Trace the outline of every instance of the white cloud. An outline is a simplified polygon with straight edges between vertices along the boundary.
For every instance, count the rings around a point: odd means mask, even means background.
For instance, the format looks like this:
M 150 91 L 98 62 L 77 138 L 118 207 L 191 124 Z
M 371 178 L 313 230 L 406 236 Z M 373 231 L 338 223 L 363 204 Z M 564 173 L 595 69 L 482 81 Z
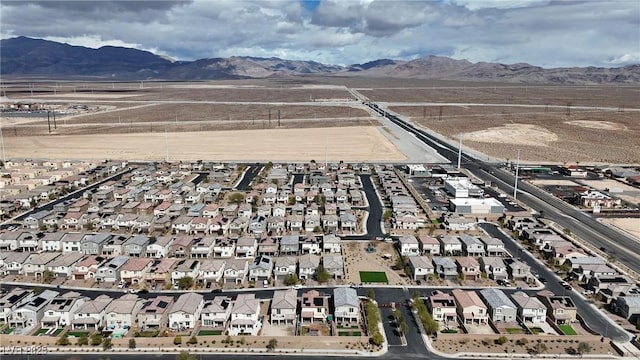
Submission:
M 617 65 L 625 65 L 629 64 L 640 63 L 640 52 L 637 53 L 633 54 L 631 54 L 627 53 L 612 59 L 608 61 L 610 64 Z

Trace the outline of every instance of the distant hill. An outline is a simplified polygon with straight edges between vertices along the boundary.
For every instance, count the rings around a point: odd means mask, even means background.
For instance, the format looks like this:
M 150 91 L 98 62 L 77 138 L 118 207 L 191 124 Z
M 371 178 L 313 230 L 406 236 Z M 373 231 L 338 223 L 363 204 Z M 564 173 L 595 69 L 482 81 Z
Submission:
M 273 76 L 310 74 L 370 77 L 411 78 L 468 81 L 495 81 L 502 82 L 567 84 L 640 83 L 640 65 L 631 65 L 619 68 L 563 68 L 547 69 L 527 64 L 472 63 L 466 60 L 455 60 L 447 57 L 429 56 L 409 61 L 383 59 L 348 66 L 328 65 L 312 61 L 294 61 L 275 58 L 241 57 L 217 58 L 175 62 L 165 57 L 148 52 L 130 48 L 107 46 L 95 49 L 24 37 L 1 40 L 0 74 L 21 76 L 28 75 L 55 76 L 89 76 L 114 79 L 202 80 L 215 79 L 264 78 Z

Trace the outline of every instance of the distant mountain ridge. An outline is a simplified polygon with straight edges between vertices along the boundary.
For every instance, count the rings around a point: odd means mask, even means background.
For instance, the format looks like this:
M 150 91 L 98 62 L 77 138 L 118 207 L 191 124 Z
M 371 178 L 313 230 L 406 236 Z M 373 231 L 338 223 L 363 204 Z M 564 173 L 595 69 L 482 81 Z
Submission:
M 486 62 L 472 63 L 466 60 L 457 60 L 445 57 L 429 56 L 409 61 L 382 59 L 348 66 L 330 65 L 310 61 L 238 56 L 223 58 L 200 59 L 193 61 L 176 61 L 145 51 L 130 48 L 107 46 L 95 49 L 24 37 L 0 40 L 0 75 L 83 76 L 127 80 L 201 80 L 259 78 L 278 76 L 312 74 L 369 77 L 411 78 L 468 81 L 489 81 L 529 83 L 580 84 L 640 84 L 640 63 L 617 68 L 581 67 L 546 69 L 524 63 L 506 65 Z

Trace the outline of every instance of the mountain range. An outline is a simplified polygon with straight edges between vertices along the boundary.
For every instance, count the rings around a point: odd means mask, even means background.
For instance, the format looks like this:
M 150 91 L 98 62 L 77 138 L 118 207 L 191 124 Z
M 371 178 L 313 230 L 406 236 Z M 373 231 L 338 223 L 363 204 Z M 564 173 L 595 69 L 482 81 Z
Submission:
M 481 62 L 477 63 L 437 56 L 429 56 L 409 61 L 381 59 L 365 63 L 346 66 L 324 64 L 312 61 L 290 60 L 275 58 L 239 57 L 201 59 L 193 61 L 175 61 L 146 51 L 130 48 L 107 46 L 96 49 L 25 37 L 0 40 L 0 75 L 61 77 L 86 76 L 102 79 L 135 80 L 200 80 L 262 78 L 292 75 L 330 75 L 387 78 L 410 78 L 467 81 L 485 81 L 548 84 L 640 84 L 640 64 L 614 68 L 586 67 L 556 68 L 547 69 L 525 63 L 507 64 Z

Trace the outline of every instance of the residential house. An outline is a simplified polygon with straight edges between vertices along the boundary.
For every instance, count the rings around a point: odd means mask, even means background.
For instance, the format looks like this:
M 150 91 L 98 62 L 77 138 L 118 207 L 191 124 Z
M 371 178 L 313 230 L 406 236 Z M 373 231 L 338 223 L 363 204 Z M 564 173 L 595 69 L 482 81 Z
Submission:
M 192 292 L 188 292 L 179 296 L 175 302 L 171 305 L 168 316 L 170 328 L 175 331 L 183 331 L 187 329 L 193 329 L 197 325 L 204 307 L 204 297 L 200 294 Z
M 107 307 L 113 300 L 112 298 L 107 295 L 100 295 L 93 300 L 88 300 L 81 305 L 73 315 L 71 323 L 73 330 L 80 330 L 95 331 L 104 324 L 105 318 L 105 314 Z
M 235 256 L 238 258 L 249 258 L 254 257 L 257 251 L 258 245 L 257 239 L 255 237 L 245 236 L 241 237 L 237 240 L 235 252 L 236 250 Z
M 337 236 L 333 234 L 325 234 L 323 237 L 323 252 L 328 253 L 335 253 L 340 254 L 341 252 L 341 239 Z
M 296 257 L 292 256 L 283 256 L 281 257 L 277 257 L 273 258 L 274 262 L 274 267 L 273 271 L 275 280 L 283 279 L 290 275 L 296 274 L 297 262 Z
M 117 332 L 121 329 L 127 330 L 136 324 L 138 313 L 143 305 L 143 301 L 134 294 L 126 294 L 114 300 L 105 308 L 105 327 L 104 331 L 110 331 Z
M 229 258 L 234 256 L 236 247 L 236 240 L 229 238 L 221 238 L 216 240 L 213 249 L 213 256 L 216 257 Z
M 197 258 L 201 259 L 210 257 L 213 251 L 214 244 L 215 242 L 215 238 L 206 236 L 204 237 L 199 237 L 194 239 L 191 244 L 190 253 L 190 258 Z
M 82 240 L 86 234 L 80 233 L 66 233 L 64 237 L 62 238 L 61 243 L 63 253 L 72 252 L 82 252 L 82 246 L 81 248 Z
M 348 212 L 341 212 L 339 216 L 340 224 L 340 228 L 343 233 L 354 233 L 357 229 L 357 220 L 356 216 L 352 213 Z M 306 222 L 307 229 L 309 226 L 309 220 L 307 217 Z
M 464 257 L 456 257 L 457 270 L 462 276 L 464 280 L 473 280 L 475 281 L 480 279 L 481 272 L 480 265 L 476 259 L 470 256 Z
M 59 295 L 59 292 L 47 289 L 41 293 L 33 296 L 25 302 L 21 304 L 13 311 L 9 315 L 7 321 L 10 328 L 27 329 L 32 328 L 42 321 L 44 315 L 46 306 L 55 298 Z
M 0 255 L 3 259 L 4 265 L 3 273 L 10 275 L 20 275 L 24 274 L 24 266 L 27 260 L 32 254 L 28 252 L 16 252 L 12 251 Z
M 511 296 L 517 307 L 517 315 L 519 320 L 528 323 L 533 323 L 533 324 L 546 322 L 547 307 L 537 298 L 531 296 L 521 291 L 519 291 L 511 295 Z
M 75 314 L 80 307 L 89 299 L 80 295 L 78 292 L 68 292 L 58 296 L 49 302 L 44 311 L 44 315 L 41 321 L 41 327 L 51 329 L 63 328 L 71 325 Z
M 508 278 L 507 267 L 502 258 L 493 256 L 489 257 L 485 256 L 480 258 L 480 265 L 482 266 L 482 270 L 487 274 L 490 279 L 497 280 L 504 280 Z
M 190 257 L 191 245 L 194 240 L 194 237 L 189 235 L 179 235 L 173 240 L 169 246 L 169 250 L 168 255 L 169 257 L 182 258 L 186 258 Z
M 525 280 L 531 277 L 531 273 L 529 265 L 519 260 L 514 260 L 507 265 L 508 271 L 512 279 L 517 280 Z
M 456 263 L 449 257 L 433 257 L 432 262 L 433 260 L 434 269 L 435 273 L 441 278 L 447 280 L 456 280 L 458 276 L 457 267 Z
M 297 290 L 291 289 L 287 289 L 285 290 L 278 290 L 273 293 L 273 298 L 271 302 L 271 306 L 270 323 L 279 325 L 283 324 L 294 325 L 297 316 L 296 312 L 297 306 Z
M 129 258 L 128 256 L 116 256 L 105 263 L 98 268 L 97 272 L 95 277 L 97 282 L 116 282 L 121 280 L 121 270 L 124 265 L 128 262 Z
M 262 255 L 275 256 L 277 255 L 279 246 L 275 239 L 270 237 L 266 237 L 259 240 L 257 255 Z
M 170 246 L 173 242 L 174 238 L 170 236 L 160 236 L 158 237 L 151 237 L 148 244 L 146 248 L 146 257 L 158 259 L 161 259 L 167 256 L 169 252 Z
M 139 284 L 143 282 L 146 277 L 147 272 L 150 270 L 154 262 L 153 259 L 147 258 L 143 258 L 131 257 L 121 269 L 121 280 L 129 284 Z
M 138 313 L 137 320 L 138 325 L 141 329 L 146 331 L 153 330 L 161 330 L 169 323 L 169 310 L 174 303 L 173 296 L 158 296 L 156 297 L 143 300 L 143 305 Z
M 233 305 L 227 330 L 230 336 L 245 335 L 256 336 L 262 327 L 262 322 L 259 316 L 260 312 L 260 301 L 255 298 L 255 294 L 251 293 L 240 293 L 237 297 Z
M 457 236 L 449 235 L 442 235 L 439 239 L 440 241 L 442 254 L 446 256 L 460 256 L 462 253 L 462 244 Z
M 416 256 L 420 255 L 420 248 L 419 243 L 415 236 L 411 235 L 405 235 L 400 237 L 398 241 L 400 249 L 400 254 L 403 256 Z
M 273 259 L 269 256 L 258 256 L 250 263 L 248 268 L 249 272 L 249 280 L 257 282 L 270 279 L 273 269 Z
M 44 272 L 48 269 L 48 265 L 55 259 L 62 255 L 60 253 L 44 252 L 42 253 L 31 253 L 25 262 L 23 266 L 23 274 L 27 276 L 32 276 L 39 280 L 42 277 Z
M 577 309 L 572 299 L 568 296 L 555 295 L 555 294 L 547 290 L 543 290 L 537 294 L 538 299 L 547 307 L 547 317 L 553 322 L 557 324 L 567 324 L 577 321 Z
M 515 322 L 517 319 L 517 307 L 507 296 L 502 290 L 494 288 L 486 288 L 479 291 L 480 295 L 484 300 L 488 308 L 490 318 L 495 322 Z
M 480 239 L 484 245 L 485 249 L 486 256 L 493 257 L 503 257 L 506 253 L 503 241 L 497 238 L 493 237 L 488 237 L 480 237 Z
M 299 264 L 298 275 L 299 279 L 311 279 L 314 275 L 320 263 L 320 256 L 312 254 L 306 254 L 299 257 Z
M 209 287 L 211 283 L 217 283 L 221 281 L 224 274 L 224 270 L 226 265 L 226 260 L 222 259 L 207 259 L 202 261 L 200 268 L 200 273 L 198 277 L 199 280 L 204 286 Z
M 105 260 L 104 258 L 97 256 L 86 256 L 74 266 L 73 271 L 73 280 L 83 280 L 90 279 L 94 278 L 99 268 Z
M 435 270 L 434 266 L 430 258 L 426 256 L 410 256 L 409 259 L 409 264 L 414 281 L 421 280 L 427 280 L 434 274 Z
M 320 293 L 316 290 L 311 290 L 302 294 L 300 316 L 302 324 L 309 323 L 324 323 L 329 315 L 329 295 Z
M 167 283 L 171 283 L 172 270 L 177 261 L 179 260 L 171 258 L 165 258 L 161 259 L 155 259 L 153 263 L 149 272 L 147 272 L 147 276 L 145 280 L 148 283 L 152 286 L 166 286 Z
M 223 277 L 225 283 L 233 282 L 240 285 L 248 274 L 248 263 L 247 259 L 228 259 L 226 265 Z
M 349 327 L 353 325 L 358 325 L 360 320 L 360 310 L 358 296 L 355 289 L 348 287 L 339 287 L 333 289 L 334 313 L 334 318 L 338 326 L 342 326 Z
M 455 299 L 453 295 L 438 290 L 434 290 L 428 298 L 429 300 L 427 303 L 428 307 L 432 314 L 433 319 L 440 322 L 447 323 L 451 322 L 455 322 L 457 317 L 457 309 Z
M 75 252 L 71 253 L 64 254 L 55 258 L 47 264 L 47 270 L 51 271 L 54 275 L 54 276 L 67 279 L 72 279 L 75 266 L 82 260 L 84 256 L 80 253 Z
M 459 239 L 462 245 L 463 254 L 474 257 L 480 257 L 485 255 L 485 248 L 484 244 L 479 238 L 470 236 L 465 234 L 459 235 Z
M 279 253 L 282 255 L 297 255 L 299 250 L 300 243 L 298 235 L 289 235 L 283 236 L 280 240 L 280 246 Z
M 44 236 L 40 239 L 41 249 L 44 251 L 62 251 L 62 246 L 61 241 L 65 234 L 66 233 L 60 232 L 55 232 L 51 233 L 45 233 Z M 7 249 L 3 249 L 1 244 L 0 246 L 0 251 L 10 251 Z M 2 241 L 1 236 L 0 238 L 0 244 Z
M 342 255 L 324 255 L 322 259 L 323 266 L 331 276 L 335 279 L 344 279 L 344 260 Z
M 613 307 L 616 311 L 616 313 L 633 323 L 637 324 L 640 319 L 640 295 L 634 294 L 636 295 L 619 296 L 616 301 Z
M 133 257 L 142 257 L 146 255 L 146 250 L 148 245 L 150 241 L 148 236 L 139 234 L 133 236 L 126 240 L 123 244 L 123 251 L 125 255 Z
M 309 235 L 305 237 L 300 241 L 301 249 L 301 254 L 305 254 L 309 253 L 314 254 L 322 254 L 321 245 L 321 238 L 314 235 Z
M 440 243 L 437 238 L 425 234 L 421 234 L 418 239 L 419 240 L 420 250 L 422 255 L 436 255 L 441 253 L 441 247 Z
M 487 307 L 483 302 L 475 291 L 467 291 L 460 289 L 455 289 L 451 291 L 455 300 L 458 314 L 464 324 L 487 324 L 488 320 L 488 314 Z
M 11 313 L 17 309 L 20 305 L 26 302 L 35 295 L 31 290 L 23 289 L 19 287 L 15 287 L 10 290 L 0 298 L 0 323 L 7 323 L 9 317 Z
M 201 314 L 202 327 L 212 329 L 216 329 L 222 332 L 226 327 L 230 316 L 231 308 L 231 301 L 230 297 L 218 296 L 211 301 L 205 301 L 204 307 Z
M 200 261 L 195 259 L 183 259 L 178 262 L 172 272 L 171 279 L 174 286 L 178 286 L 179 280 L 185 277 L 189 277 L 196 281 L 198 280 L 198 276 L 200 271 Z

